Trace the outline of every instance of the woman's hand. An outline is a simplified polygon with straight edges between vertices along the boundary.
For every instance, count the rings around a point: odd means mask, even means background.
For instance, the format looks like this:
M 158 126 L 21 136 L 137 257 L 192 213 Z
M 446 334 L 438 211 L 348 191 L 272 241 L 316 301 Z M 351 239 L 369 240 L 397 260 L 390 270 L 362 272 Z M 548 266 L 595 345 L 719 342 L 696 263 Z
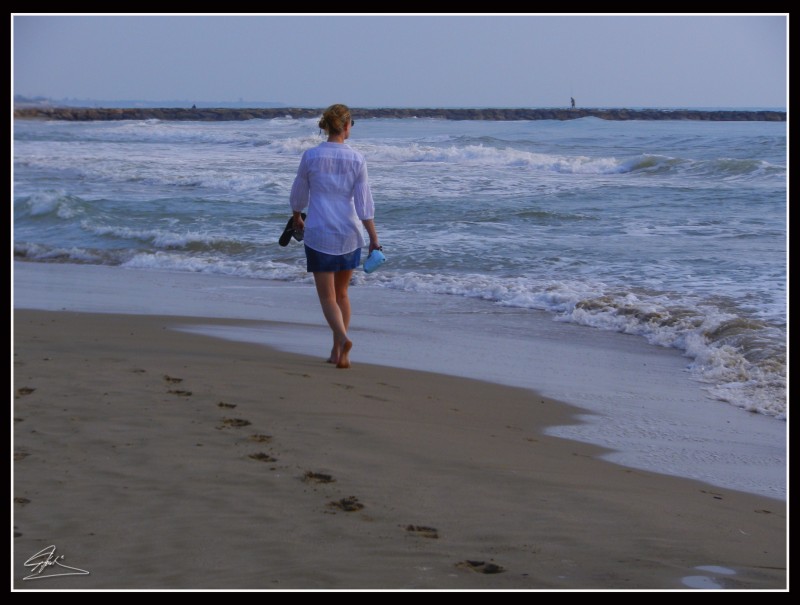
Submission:
M 295 230 L 300 230 L 300 231 L 304 230 L 304 221 L 300 213 L 293 213 L 293 218 L 294 220 L 293 225 Z

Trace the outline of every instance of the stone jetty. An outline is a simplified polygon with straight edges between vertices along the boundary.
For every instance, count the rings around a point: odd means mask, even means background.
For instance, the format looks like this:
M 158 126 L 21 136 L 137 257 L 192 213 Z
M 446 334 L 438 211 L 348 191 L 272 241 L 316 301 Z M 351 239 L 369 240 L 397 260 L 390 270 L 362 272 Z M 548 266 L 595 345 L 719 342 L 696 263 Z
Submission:
M 693 120 L 716 121 L 786 121 L 786 111 L 734 110 L 652 109 L 576 108 L 351 108 L 354 119 L 381 118 L 427 118 L 449 120 L 490 120 L 501 121 L 524 120 L 567 120 L 592 117 L 608 120 Z M 284 117 L 297 118 L 315 118 L 321 116 L 323 108 L 175 108 L 89 108 L 67 107 L 23 107 L 14 110 L 14 118 L 80 121 L 132 120 L 201 121 L 235 121 Z

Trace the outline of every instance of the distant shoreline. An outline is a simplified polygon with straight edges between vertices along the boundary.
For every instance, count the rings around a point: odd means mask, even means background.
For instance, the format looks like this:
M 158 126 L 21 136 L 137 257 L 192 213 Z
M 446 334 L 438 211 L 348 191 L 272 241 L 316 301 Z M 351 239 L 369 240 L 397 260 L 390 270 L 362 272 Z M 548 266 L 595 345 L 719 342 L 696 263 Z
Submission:
M 757 121 L 786 121 L 786 111 L 730 110 L 703 110 L 681 109 L 674 110 L 610 108 L 488 108 L 461 109 L 455 108 L 351 108 L 354 118 L 422 118 L 452 120 L 482 120 L 505 121 L 534 120 L 567 120 L 591 117 L 615 121 L 642 120 Z M 286 117 L 297 118 L 315 118 L 321 115 L 323 108 L 88 108 L 63 107 L 31 107 L 15 109 L 13 117 L 21 119 L 33 119 L 77 121 L 143 120 L 154 119 L 172 121 L 235 121 Z

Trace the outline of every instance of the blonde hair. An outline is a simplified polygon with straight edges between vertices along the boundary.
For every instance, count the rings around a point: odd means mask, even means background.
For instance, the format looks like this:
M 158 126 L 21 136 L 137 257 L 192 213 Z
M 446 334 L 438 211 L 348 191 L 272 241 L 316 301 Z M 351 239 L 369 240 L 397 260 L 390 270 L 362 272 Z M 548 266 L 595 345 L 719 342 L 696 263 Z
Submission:
M 319 128 L 325 131 L 329 134 L 337 135 L 344 131 L 347 125 L 351 120 L 351 114 L 349 108 L 343 104 L 334 104 L 327 108 L 323 114 L 319 122 Z

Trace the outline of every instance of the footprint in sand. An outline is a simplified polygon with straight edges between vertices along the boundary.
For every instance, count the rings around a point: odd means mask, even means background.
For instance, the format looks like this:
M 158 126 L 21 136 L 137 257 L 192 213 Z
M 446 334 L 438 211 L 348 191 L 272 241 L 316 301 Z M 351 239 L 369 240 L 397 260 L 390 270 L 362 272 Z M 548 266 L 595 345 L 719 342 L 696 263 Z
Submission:
M 16 390 L 18 396 L 24 396 L 28 395 L 32 393 L 36 390 L 35 388 L 27 387 L 21 387 Z
M 328 506 L 332 508 L 337 508 L 343 511 L 348 512 L 352 512 L 360 510 L 364 508 L 364 505 L 359 502 L 357 498 L 351 496 L 337 501 L 333 501 L 329 502 Z
M 309 483 L 328 483 L 335 482 L 331 475 L 323 473 L 319 473 L 308 471 L 303 475 L 303 481 Z
M 22 451 L 15 451 L 14 454 L 14 460 L 21 460 L 30 455 L 26 452 Z
M 168 393 L 180 396 L 187 397 L 192 395 L 192 391 L 180 390 L 169 390 Z
M 431 539 L 439 539 L 438 531 L 436 528 L 425 526 L 410 525 L 405 526 L 406 531 L 411 533 L 415 535 Z
M 236 404 L 225 403 L 225 402 L 220 401 L 217 405 L 218 407 L 232 409 L 236 407 Z
M 361 396 L 365 398 L 374 400 L 382 402 L 390 402 L 390 400 L 379 396 L 368 394 L 362 394 Z
M 263 452 L 251 454 L 250 453 L 249 458 L 260 461 L 267 462 L 275 462 L 278 460 Z
M 505 571 L 503 567 L 495 564 L 482 561 L 470 560 L 464 560 L 455 565 L 457 567 L 469 569 L 478 573 L 491 574 L 501 573 Z
M 271 441 L 272 437 L 267 435 L 259 434 L 254 434 L 247 438 L 251 441 L 259 443 L 266 443 Z
M 183 379 L 181 378 L 173 377 L 165 374 L 163 377 L 165 381 L 172 383 L 179 383 L 183 381 Z
M 235 418 L 223 418 L 222 425 L 216 428 L 237 427 L 249 426 L 251 422 L 247 420 Z
M 26 498 L 22 497 L 15 497 L 14 499 L 15 503 L 17 503 L 23 505 L 30 503 L 30 500 Z

